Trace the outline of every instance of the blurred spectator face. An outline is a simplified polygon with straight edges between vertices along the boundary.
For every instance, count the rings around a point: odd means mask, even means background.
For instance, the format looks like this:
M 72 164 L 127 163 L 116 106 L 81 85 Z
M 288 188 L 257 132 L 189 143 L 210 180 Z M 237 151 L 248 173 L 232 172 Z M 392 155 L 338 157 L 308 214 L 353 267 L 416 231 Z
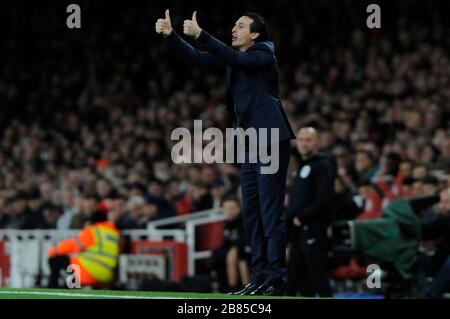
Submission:
M 442 141 L 440 149 L 441 153 L 441 156 L 445 159 L 450 159 L 450 138 L 447 138 Z
M 429 129 L 434 129 L 438 127 L 439 127 L 440 121 L 440 116 L 439 112 L 435 111 L 433 112 L 429 112 L 425 113 L 425 127 Z
M 177 181 L 172 181 L 168 186 L 167 191 L 168 197 L 172 199 L 177 198 L 180 194 L 181 193 L 179 187 L 179 185 Z
M 345 160 L 346 155 L 348 152 L 345 147 L 337 145 L 338 146 L 333 147 L 332 153 L 337 159 L 339 163 L 343 164 L 343 163 Z
M 424 194 L 423 182 L 419 181 L 415 181 L 412 186 L 411 193 L 412 196 L 419 196 Z
M 340 178 L 336 178 L 334 183 L 335 191 L 336 193 L 340 193 L 344 191 L 344 185 L 341 179 Z
M 32 199 L 28 201 L 28 205 L 31 210 L 33 211 L 37 211 L 39 208 L 41 204 L 41 200 L 38 198 L 34 198 L 36 199 Z
M 130 196 L 144 196 L 145 192 L 140 186 L 136 185 L 132 186 L 128 194 Z
M 358 187 L 358 192 L 363 198 L 367 199 L 371 196 L 376 192 L 373 186 L 371 185 L 366 185 Z
M 202 182 L 208 185 L 211 185 L 216 177 L 216 174 L 214 170 L 210 167 L 203 167 L 201 171 L 201 176 Z
M 449 213 L 450 211 L 450 201 L 444 201 L 439 203 L 434 206 L 435 210 L 435 212 L 441 215 L 444 215 Z
M 147 203 L 142 208 L 142 215 L 146 217 L 151 218 L 155 217 L 157 214 L 157 206 L 153 204 Z
M 130 198 L 127 203 L 127 208 L 133 217 L 133 218 L 137 218 L 140 217 L 142 210 L 142 209 L 145 204 L 145 199 L 139 196 L 134 196 Z
M 427 171 L 427 167 L 424 165 L 420 165 L 415 167 L 414 166 L 412 173 L 412 177 L 415 179 L 422 179 L 426 177 L 428 173 Z
M 42 198 L 47 201 L 50 201 L 52 197 L 52 185 L 49 183 L 43 183 L 39 186 L 39 190 Z
M 323 131 L 320 135 L 320 148 L 324 149 L 328 149 L 329 148 L 333 145 L 334 141 L 334 138 L 332 133 L 328 131 L 324 132 Z
M 239 203 L 238 203 L 234 200 L 226 200 L 223 205 L 223 209 L 228 219 L 229 220 L 233 220 L 237 217 L 238 217 L 241 211 L 240 208 Z
M 410 184 L 402 184 L 402 193 L 403 195 L 409 197 L 412 192 L 412 185 Z
M 201 184 L 191 184 L 189 187 L 188 191 L 188 195 L 194 200 L 198 200 L 207 193 L 207 189 Z
M 190 182 L 194 183 L 199 181 L 200 179 L 200 172 L 198 168 L 194 167 L 190 167 L 188 170 L 188 177 Z
M 357 172 L 362 173 L 360 172 L 365 172 L 371 169 L 372 165 L 372 162 L 369 156 L 370 155 L 365 152 L 358 152 L 355 157 L 355 168 Z
M 421 151 L 417 145 L 411 144 L 413 145 L 409 145 L 406 150 L 406 155 L 409 160 L 416 162 L 416 161 L 420 161 L 421 155 Z
M 450 176 L 448 175 L 446 175 L 445 178 L 445 186 L 446 188 L 450 188 Z
M 406 125 L 409 129 L 416 130 L 421 128 L 423 124 L 422 117 L 420 113 L 415 111 L 411 112 L 409 112 L 409 115 L 407 112 L 407 119 L 405 122 Z
M 114 199 L 113 202 L 112 209 L 109 211 L 108 216 L 113 222 L 117 222 L 118 219 L 122 217 L 125 213 L 126 207 L 126 203 L 124 199 L 120 198 L 116 199 Z
M 380 162 L 380 175 L 395 175 L 399 172 L 396 171 L 399 169 L 399 162 L 397 162 L 397 155 L 393 154 L 392 152 L 381 157 Z
M 369 126 L 368 119 L 365 117 L 359 117 L 356 122 L 356 130 L 365 132 L 366 131 L 367 131 Z
M 423 148 L 420 158 L 421 162 L 426 163 L 430 163 L 434 162 L 435 156 L 435 154 L 433 148 L 430 146 L 428 145 Z
M 158 183 L 154 181 L 150 183 L 148 188 L 148 192 L 153 195 L 157 197 L 162 197 L 163 195 L 163 190 L 162 186 Z
M 431 195 L 436 193 L 438 188 L 436 184 L 432 183 L 424 183 L 423 186 L 423 191 L 425 195 Z
M 308 157 L 314 154 L 318 151 L 318 136 L 316 130 L 310 127 L 306 127 L 308 128 L 303 128 L 298 132 L 296 141 L 296 145 L 301 155 L 305 157 Z
M 111 186 L 104 180 L 99 180 L 96 184 L 96 191 L 100 198 L 104 198 L 108 197 L 111 191 Z
M 154 163 L 154 170 L 156 178 L 160 180 L 165 182 L 166 181 L 171 177 L 170 169 L 168 163 L 165 161 L 159 161 Z
M 242 16 L 236 21 L 235 25 L 232 29 L 232 47 L 239 49 L 243 51 L 252 45 L 254 40 L 257 38 L 258 34 L 250 31 L 250 26 L 253 21 L 250 17 Z
M 406 162 L 402 162 L 399 167 L 401 177 L 407 177 L 411 176 L 412 172 L 412 163 L 408 161 L 404 161 Z
M 60 215 L 58 209 L 52 208 L 45 208 L 43 212 L 43 215 L 46 222 L 51 225 L 56 225 L 56 223 Z
M 349 122 L 344 121 L 334 122 L 333 128 L 335 131 L 336 136 L 341 140 L 345 141 L 348 140 L 350 132 L 351 127 Z
M 20 214 L 24 212 L 27 206 L 26 201 L 23 199 L 16 199 L 12 204 L 12 209 L 15 214 Z
M 84 198 L 82 202 L 82 211 L 85 216 L 89 216 L 92 213 L 97 210 L 97 202 L 94 198 L 86 197 L 88 198 Z
M 64 192 L 63 197 L 63 203 L 68 207 L 72 207 L 74 204 L 74 196 L 72 192 L 70 190 L 66 189 Z
M 225 192 L 225 186 L 223 185 L 212 187 L 211 192 L 212 197 L 214 198 L 221 199 Z

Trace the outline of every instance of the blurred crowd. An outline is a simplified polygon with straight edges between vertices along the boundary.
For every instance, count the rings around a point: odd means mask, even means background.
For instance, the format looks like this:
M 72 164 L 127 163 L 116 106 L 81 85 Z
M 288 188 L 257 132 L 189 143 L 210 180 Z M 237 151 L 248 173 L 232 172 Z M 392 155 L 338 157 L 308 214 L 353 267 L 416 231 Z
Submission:
M 179 126 L 193 130 L 193 119 L 202 119 L 204 128 L 211 126 L 223 128 L 232 126 L 224 105 L 223 74 L 204 72 L 187 65 L 168 52 L 167 43 L 153 33 L 153 22 L 163 14 L 165 7 L 155 3 L 113 4 L 103 11 L 106 1 L 80 2 L 82 10 L 82 30 L 70 30 L 65 27 L 65 6 L 47 4 L 29 11 L 26 2 L 0 6 L 2 30 L 9 30 L 2 39 L 0 84 L 0 229 L 80 229 L 91 213 L 99 209 L 108 211 L 121 229 L 145 228 L 149 221 L 221 206 L 224 195 L 239 195 L 239 167 L 231 164 L 174 164 L 171 159 L 171 131 Z M 254 5 L 233 1 L 222 4 L 180 2 L 175 9 L 169 1 L 175 27 L 179 28 L 194 7 L 204 28 L 227 43 L 231 40 L 231 27 L 240 14 L 250 9 L 265 15 L 272 29 L 281 73 L 281 99 L 295 132 L 305 124 L 319 128 L 321 148 L 337 158 L 339 176 L 335 190 L 349 191 L 362 206 L 359 218 L 377 218 L 387 203 L 398 197 L 430 194 L 450 185 L 450 50 L 449 25 L 439 2 L 401 1 L 382 7 L 382 30 L 369 30 L 365 25 L 366 14 L 364 5 L 352 6 L 352 1 L 261 1 Z M 441 210 L 433 218 L 447 218 L 448 214 Z M 293 158 L 290 171 L 295 171 L 296 162 Z

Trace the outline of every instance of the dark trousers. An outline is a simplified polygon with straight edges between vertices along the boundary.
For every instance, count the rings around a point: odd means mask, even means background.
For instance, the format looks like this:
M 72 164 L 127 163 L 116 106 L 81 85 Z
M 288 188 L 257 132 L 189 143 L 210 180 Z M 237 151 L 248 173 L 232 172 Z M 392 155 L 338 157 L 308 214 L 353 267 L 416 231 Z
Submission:
M 323 231 L 318 227 L 313 226 L 308 227 L 303 225 L 300 230 L 297 226 L 293 232 L 292 241 L 290 248 L 288 263 L 287 290 L 288 295 L 294 296 L 299 292 L 301 296 L 315 297 L 317 294 L 321 297 L 331 297 L 332 293 L 326 273 L 326 265 L 327 255 L 325 231 Z
M 251 246 L 251 282 L 256 284 L 277 285 L 281 285 L 286 268 L 285 261 L 286 237 L 284 225 L 284 216 L 283 212 L 285 193 L 286 176 L 291 152 L 290 141 L 286 140 L 279 143 L 279 166 L 277 171 L 272 174 L 261 174 L 260 167 L 269 165 L 268 164 L 262 164 L 259 158 L 256 164 L 247 162 L 241 164 L 241 186 L 243 206 L 244 220 L 246 230 L 249 234 Z M 248 152 L 245 157 L 248 159 Z
M 431 283 L 426 289 L 427 294 L 431 297 L 434 298 L 440 298 L 445 287 L 449 285 L 450 283 L 450 257 L 448 257 L 443 264 L 441 268 L 436 275 Z
M 236 287 L 228 287 L 228 281 L 226 265 L 226 257 L 228 252 L 231 247 L 223 245 L 221 247 L 213 252 L 211 260 L 211 265 L 212 269 L 216 272 L 219 292 L 227 292 L 231 289 L 236 289 Z
M 51 274 L 50 272 L 50 277 L 48 285 L 48 288 L 61 288 L 59 284 L 59 280 L 61 273 L 62 269 L 65 272 L 70 263 L 70 260 L 68 256 L 64 255 L 59 255 L 52 257 L 49 258 L 49 263 Z

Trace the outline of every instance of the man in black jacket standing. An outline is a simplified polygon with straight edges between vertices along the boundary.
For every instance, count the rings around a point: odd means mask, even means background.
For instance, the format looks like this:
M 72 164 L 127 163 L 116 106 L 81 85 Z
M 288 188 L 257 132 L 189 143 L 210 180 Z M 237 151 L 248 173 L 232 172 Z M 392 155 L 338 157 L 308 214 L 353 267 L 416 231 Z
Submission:
M 284 288 L 286 238 L 283 215 L 286 178 L 291 149 L 290 140 L 295 138 L 279 98 L 279 77 L 278 66 L 273 42 L 269 41 L 267 26 L 263 17 L 255 13 L 246 13 L 237 20 L 231 31 L 231 48 L 199 27 L 195 11 L 192 16 L 192 20 L 184 20 L 183 32 L 203 50 L 195 48 L 180 37 L 172 28 L 169 10 L 166 10 L 165 19 L 158 19 L 155 25 L 156 32 L 169 40 L 172 50 L 192 64 L 220 70 L 225 74 L 226 97 L 227 107 L 233 117 L 234 127 L 243 130 L 256 130 L 260 133 L 266 132 L 266 137 L 249 144 L 257 145 L 258 160 L 252 162 L 256 157 L 255 150 L 249 145 L 248 149 L 238 146 L 245 154 L 245 160 L 241 166 L 241 185 L 244 222 L 251 241 L 251 282 L 242 290 L 235 293 L 243 295 L 282 295 Z M 262 150 L 275 157 L 278 164 L 274 172 L 264 172 L 267 167 L 260 155 Z
M 326 253 L 326 229 L 332 217 L 332 204 L 334 193 L 334 182 L 336 175 L 336 164 L 330 156 L 318 152 L 318 133 L 313 127 L 306 127 L 301 129 L 297 135 L 296 144 L 301 156 L 300 168 L 295 174 L 291 188 L 287 213 L 289 236 L 291 242 L 288 266 L 288 293 L 294 295 L 299 291 L 302 296 L 315 296 L 328 297 L 332 295 L 328 280 L 325 273 Z

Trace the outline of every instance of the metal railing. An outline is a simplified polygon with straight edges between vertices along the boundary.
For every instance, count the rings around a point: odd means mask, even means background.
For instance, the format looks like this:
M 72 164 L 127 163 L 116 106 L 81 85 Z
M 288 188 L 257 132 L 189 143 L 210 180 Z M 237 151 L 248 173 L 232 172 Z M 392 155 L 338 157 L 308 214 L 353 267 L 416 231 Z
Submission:
M 7 245 L 10 256 L 10 287 L 23 287 L 30 286 L 37 275 L 48 275 L 49 271 L 45 257 L 47 251 L 55 242 L 76 236 L 80 230 L 64 230 L 60 229 L 46 230 L 17 230 L 7 229 L 5 230 L 0 230 L 0 241 L 4 241 Z M 186 243 L 188 247 L 188 275 L 195 275 L 195 265 L 198 260 L 211 257 L 211 250 L 201 251 L 196 251 L 196 227 L 225 220 L 226 217 L 221 208 L 215 208 L 186 215 L 168 218 L 155 221 L 148 224 L 147 229 L 131 230 L 122 230 L 120 235 L 127 236 L 133 241 L 139 240 L 160 241 L 168 239 L 178 242 Z M 167 229 L 166 226 L 175 226 L 178 228 Z
M 185 232 L 185 241 L 188 246 L 188 274 L 192 276 L 195 274 L 195 265 L 197 260 L 202 259 L 209 258 L 212 253 L 210 250 L 202 251 L 196 251 L 195 242 L 196 244 L 196 227 L 199 226 L 212 223 L 219 222 L 226 220 L 226 216 L 221 208 L 214 208 L 194 213 L 160 220 L 149 223 L 147 228 L 150 233 L 161 230 L 157 227 L 165 227 L 173 225 L 184 226 Z

